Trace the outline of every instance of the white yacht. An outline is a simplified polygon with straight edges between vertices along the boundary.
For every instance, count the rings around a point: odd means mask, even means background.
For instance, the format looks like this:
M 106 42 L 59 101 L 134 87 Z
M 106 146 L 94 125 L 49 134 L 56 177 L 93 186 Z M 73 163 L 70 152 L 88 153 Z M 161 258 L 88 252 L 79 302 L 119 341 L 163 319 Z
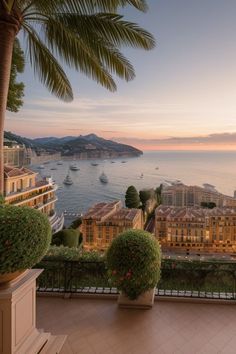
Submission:
M 104 172 L 103 172 L 100 176 L 99 178 L 101 182 L 105 184 L 108 183 L 108 178 Z
M 79 169 L 79 168 L 76 163 L 74 163 L 70 165 L 70 170 L 74 171 L 78 171 Z
M 63 182 L 65 185 L 72 185 L 73 183 L 73 182 L 70 176 L 69 171 Z

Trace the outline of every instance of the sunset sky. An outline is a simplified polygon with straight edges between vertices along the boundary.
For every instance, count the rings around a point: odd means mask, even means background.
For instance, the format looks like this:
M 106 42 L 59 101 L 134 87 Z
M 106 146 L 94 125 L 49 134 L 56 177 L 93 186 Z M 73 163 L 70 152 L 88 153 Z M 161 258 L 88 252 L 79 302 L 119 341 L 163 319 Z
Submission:
M 49 94 L 45 88 L 38 82 L 29 66 L 26 65 L 25 73 L 20 77 L 26 84 L 24 106 L 18 114 L 7 113 L 5 129 L 27 137 L 76 135 L 92 133 L 146 149 L 236 149 L 236 23 L 235 19 L 236 9 L 236 0 L 149 0 L 149 12 L 145 14 L 129 8 L 123 10 L 126 18 L 138 23 L 153 33 L 157 42 L 156 48 L 149 52 L 127 49 L 123 50 L 136 68 L 136 79 L 129 83 L 118 81 L 118 91 L 112 94 L 80 74 L 65 68 L 73 85 L 75 100 L 71 103 L 63 103 Z

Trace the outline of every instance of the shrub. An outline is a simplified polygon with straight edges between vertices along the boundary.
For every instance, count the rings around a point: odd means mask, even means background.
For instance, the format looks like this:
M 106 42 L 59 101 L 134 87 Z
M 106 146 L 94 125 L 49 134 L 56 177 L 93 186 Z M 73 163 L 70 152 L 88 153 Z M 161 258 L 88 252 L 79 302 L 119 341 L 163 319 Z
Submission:
M 161 253 L 159 244 L 151 234 L 142 230 L 128 230 L 116 237 L 113 241 L 107 252 L 107 262 L 112 284 L 122 291 L 131 299 L 135 299 L 144 292 L 155 287 L 160 279 L 160 275 Z
M 69 228 L 76 229 L 82 224 L 82 218 L 80 217 L 76 219 L 71 223 L 71 226 L 70 224 Z
M 68 247 L 78 247 L 79 243 L 79 231 L 78 231 L 74 229 L 64 229 L 54 234 L 52 238 L 52 245 L 60 246 L 61 245 Z
M 7 205 L 0 206 L 0 271 L 1 274 L 14 272 L 19 270 L 23 270 L 31 267 L 41 260 L 41 259 L 46 253 L 51 241 L 51 227 L 46 215 L 34 209 L 26 207 L 19 207 Z
M 96 251 L 83 251 L 79 248 L 68 248 L 70 247 L 51 245 L 47 253 L 46 258 L 54 258 L 58 260 L 79 261 L 90 262 L 103 261 L 104 259 L 104 254 L 102 254 Z
M 71 248 L 67 247 L 60 245 L 62 246 L 51 245 L 47 253 L 47 257 L 45 258 L 54 258 L 58 260 L 66 260 L 70 261 L 75 260 L 75 261 L 80 259 L 81 254 L 81 250 L 77 248 Z

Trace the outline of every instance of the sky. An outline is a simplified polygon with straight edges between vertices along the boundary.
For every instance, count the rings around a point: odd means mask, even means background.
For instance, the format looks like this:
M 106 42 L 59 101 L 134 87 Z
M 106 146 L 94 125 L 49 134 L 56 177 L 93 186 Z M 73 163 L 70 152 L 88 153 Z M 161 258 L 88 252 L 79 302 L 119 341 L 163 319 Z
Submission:
M 148 51 L 123 48 L 123 52 L 130 60 L 135 67 L 136 77 L 133 81 L 128 83 L 117 80 L 118 88 L 117 93 L 111 93 L 83 75 L 64 67 L 71 81 L 74 92 L 74 101 L 70 103 L 63 103 L 49 93 L 38 81 L 27 62 L 24 74 L 20 78 L 26 84 L 24 106 L 19 113 L 7 113 L 5 129 L 27 137 L 82 135 L 93 133 L 106 138 L 133 145 L 144 150 L 192 149 L 229 150 L 236 149 L 236 23 L 235 19 L 236 0 L 148 0 L 149 11 L 144 14 L 132 8 L 122 10 L 126 19 L 137 23 L 152 33 L 157 43 L 154 50 Z

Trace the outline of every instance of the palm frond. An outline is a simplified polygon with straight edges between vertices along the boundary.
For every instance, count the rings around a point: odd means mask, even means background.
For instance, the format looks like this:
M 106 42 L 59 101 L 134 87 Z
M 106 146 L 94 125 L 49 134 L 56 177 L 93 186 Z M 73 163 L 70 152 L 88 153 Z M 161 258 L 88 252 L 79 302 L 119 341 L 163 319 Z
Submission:
M 148 7 L 146 1 L 147 0 L 78 0 L 49 0 L 51 1 L 45 0 L 32 0 L 27 2 L 29 6 L 37 11 L 43 12 L 48 14 L 53 13 L 61 13 L 68 12 L 66 13 L 89 14 L 93 14 L 99 12 L 116 12 L 119 7 L 123 7 L 129 5 L 133 6 L 140 11 L 146 11 Z
M 73 94 L 71 86 L 69 81 L 65 73 L 60 65 L 54 56 L 50 52 L 44 44 L 34 29 L 28 25 L 24 23 L 23 26 L 24 30 L 27 34 L 28 44 L 28 51 L 30 62 L 33 67 L 35 74 L 37 74 L 40 80 L 49 90 L 51 92 L 59 98 L 65 101 L 71 101 L 73 98 Z
M 86 42 L 83 41 L 75 32 L 70 30 L 62 24 L 64 22 L 57 21 L 52 18 L 49 19 L 51 20 L 45 21 L 45 36 L 48 45 L 51 50 L 58 55 L 71 67 L 73 66 L 77 70 L 79 70 L 88 76 L 97 81 L 97 82 L 111 91 L 116 91 L 116 85 L 110 74 L 106 69 L 103 64 L 100 57 L 95 55 L 91 50 Z
M 57 20 L 63 23 L 67 27 L 74 31 L 80 36 L 85 36 L 87 33 L 87 41 L 93 32 L 97 36 L 110 43 L 116 47 L 124 46 L 125 45 L 130 47 L 141 48 L 147 50 L 152 49 L 155 45 L 155 40 L 153 36 L 147 31 L 140 27 L 135 23 L 129 22 L 123 20 L 123 16 L 114 14 L 103 13 L 99 13 L 94 15 L 81 15 L 67 14 L 62 16 L 57 16 Z

